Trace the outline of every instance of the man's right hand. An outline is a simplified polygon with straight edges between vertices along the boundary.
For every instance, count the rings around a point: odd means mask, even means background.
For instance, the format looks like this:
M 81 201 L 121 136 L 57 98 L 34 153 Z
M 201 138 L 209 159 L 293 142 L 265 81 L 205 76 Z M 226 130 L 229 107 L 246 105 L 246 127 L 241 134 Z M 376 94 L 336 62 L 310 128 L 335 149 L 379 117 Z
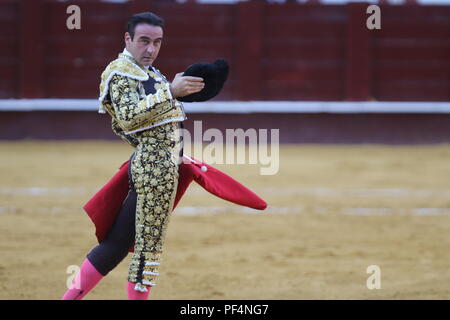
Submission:
M 177 73 L 175 77 L 170 86 L 171 92 L 174 98 L 187 96 L 187 95 L 201 91 L 204 87 L 203 78 L 199 77 L 187 76 L 183 76 L 183 72 Z

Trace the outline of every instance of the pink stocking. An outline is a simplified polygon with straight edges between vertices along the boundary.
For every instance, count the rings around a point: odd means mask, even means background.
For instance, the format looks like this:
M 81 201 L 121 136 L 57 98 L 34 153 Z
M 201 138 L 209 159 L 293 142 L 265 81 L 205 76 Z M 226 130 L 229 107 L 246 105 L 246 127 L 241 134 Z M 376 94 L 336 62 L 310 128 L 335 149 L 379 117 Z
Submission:
M 145 292 L 141 292 L 134 289 L 134 288 L 136 284 L 131 282 L 127 282 L 127 288 L 128 300 L 147 300 L 151 287 L 152 286 L 148 286 L 147 289 L 149 291 Z

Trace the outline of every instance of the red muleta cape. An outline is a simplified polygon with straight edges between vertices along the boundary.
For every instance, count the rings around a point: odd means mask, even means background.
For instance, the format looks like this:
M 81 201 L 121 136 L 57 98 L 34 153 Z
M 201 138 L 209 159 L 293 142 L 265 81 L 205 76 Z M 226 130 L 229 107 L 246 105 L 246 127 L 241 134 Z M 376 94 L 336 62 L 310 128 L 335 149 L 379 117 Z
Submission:
M 221 171 L 209 165 L 187 156 L 182 157 L 188 161 L 179 165 L 179 179 L 176 196 L 173 209 L 175 208 L 184 194 L 191 182 L 194 180 L 206 190 L 211 193 L 223 199 L 234 203 L 240 205 L 260 210 L 264 210 L 267 206 L 267 203 L 246 187 Z M 98 191 L 83 207 L 95 226 L 97 239 L 99 243 L 104 239 L 114 222 L 129 191 L 128 168 L 130 160 L 126 160 L 120 167 L 118 172 L 111 178 L 109 182 Z M 132 246 L 130 252 L 134 251 Z

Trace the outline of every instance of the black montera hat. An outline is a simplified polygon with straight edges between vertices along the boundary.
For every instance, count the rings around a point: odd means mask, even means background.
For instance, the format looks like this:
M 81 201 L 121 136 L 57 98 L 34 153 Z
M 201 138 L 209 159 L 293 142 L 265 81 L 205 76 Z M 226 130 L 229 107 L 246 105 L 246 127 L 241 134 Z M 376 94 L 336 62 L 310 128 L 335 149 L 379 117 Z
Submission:
M 229 66 L 226 60 L 222 59 L 218 59 L 212 63 L 196 63 L 188 67 L 184 72 L 183 76 L 189 76 L 202 77 L 205 84 L 205 87 L 199 92 L 182 97 L 176 99 L 183 102 L 197 102 L 206 101 L 211 99 L 217 95 L 221 90 L 228 76 Z

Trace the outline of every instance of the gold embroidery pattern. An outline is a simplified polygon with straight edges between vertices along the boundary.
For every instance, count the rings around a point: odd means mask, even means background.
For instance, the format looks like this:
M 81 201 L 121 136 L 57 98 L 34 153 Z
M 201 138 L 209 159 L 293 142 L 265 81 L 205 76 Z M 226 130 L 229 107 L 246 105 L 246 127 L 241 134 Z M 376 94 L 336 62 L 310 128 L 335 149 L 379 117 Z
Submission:
M 136 283 L 135 290 L 146 291 L 146 287 L 155 285 L 155 280 L 159 273 L 159 269 L 166 231 L 172 209 L 178 183 L 178 166 L 181 162 L 180 152 L 182 148 L 182 142 L 179 121 L 186 119 L 182 104 L 172 97 L 167 80 L 163 76 L 139 66 L 133 58 L 120 54 L 118 59 L 110 63 L 102 74 L 102 81 L 100 85 L 100 93 L 101 111 L 107 111 L 112 117 L 112 130 L 126 142 L 135 148 L 134 155 L 130 164 L 130 168 L 133 184 L 137 194 L 136 213 L 136 230 L 135 245 L 128 273 L 128 281 Z M 154 82 L 152 93 L 146 94 L 142 81 L 148 80 L 151 76 Z
M 134 251 L 129 268 L 128 281 L 137 283 L 137 289 L 147 286 L 153 286 L 157 277 L 167 228 L 172 210 L 178 182 L 178 166 L 181 161 L 180 153 L 182 145 L 178 122 L 171 122 L 142 132 L 136 136 L 140 143 L 136 147 L 135 154 L 131 162 L 131 175 L 137 193 L 136 216 L 136 234 Z
M 148 94 L 145 99 L 141 99 L 138 90 L 139 81 L 126 77 L 118 75 L 114 75 L 110 82 L 110 93 L 112 105 L 119 126 L 126 132 L 135 130 L 152 124 L 156 122 L 161 122 L 176 117 L 182 116 L 181 112 L 175 106 L 168 92 L 167 86 L 163 86 L 164 89 L 160 89 L 154 94 Z
M 103 103 L 109 89 L 109 83 L 111 79 L 114 74 L 118 74 L 123 75 L 136 80 L 143 81 L 148 80 L 148 74 L 142 68 L 137 65 L 135 60 L 123 54 L 119 54 L 119 57 L 108 65 L 102 73 L 101 78 L 101 82 L 99 87 L 100 91 L 100 102 Z
M 181 121 L 186 119 L 182 104 L 172 97 L 167 80 L 162 78 L 153 71 L 144 71 L 137 65 L 135 60 L 125 55 L 119 55 L 119 58 L 110 63 L 102 74 L 102 79 L 100 87 L 100 98 L 101 106 L 100 110 L 108 112 L 117 122 L 117 126 L 126 134 L 172 121 Z M 151 76 L 155 81 L 155 94 L 146 94 L 141 81 L 148 79 Z
M 122 128 L 118 125 L 117 121 L 113 118 L 112 119 L 111 123 L 112 131 L 117 135 L 124 141 L 133 147 L 136 147 L 139 143 L 138 139 L 136 138 L 135 134 L 131 134 L 129 135 L 125 134 Z

